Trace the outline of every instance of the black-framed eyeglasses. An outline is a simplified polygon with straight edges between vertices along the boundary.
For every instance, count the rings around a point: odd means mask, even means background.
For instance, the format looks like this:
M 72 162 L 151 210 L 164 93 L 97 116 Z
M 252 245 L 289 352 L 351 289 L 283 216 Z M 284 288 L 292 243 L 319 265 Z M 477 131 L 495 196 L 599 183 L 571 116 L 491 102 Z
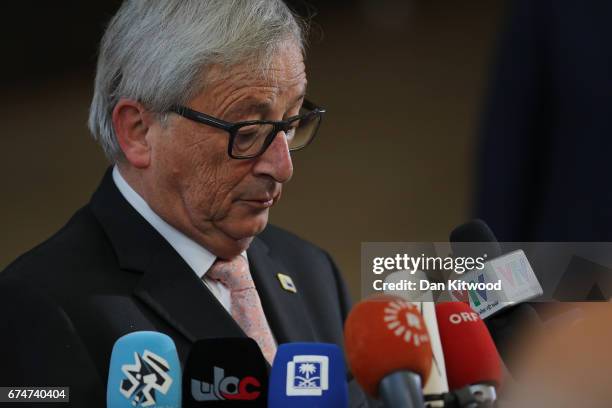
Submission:
M 284 132 L 290 151 L 302 149 L 312 142 L 320 125 L 325 109 L 319 107 L 305 99 L 299 114 L 282 121 L 276 121 L 256 120 L 231 123 L 191 109 L 182 105 L 173 106 L 170 111 L 191 120 L 227 131 L 229 135 L 228 153 L 231 158 L 238 159 L 248 159 L 256 157 L 264 153 L 271 144 L 278 133 Z

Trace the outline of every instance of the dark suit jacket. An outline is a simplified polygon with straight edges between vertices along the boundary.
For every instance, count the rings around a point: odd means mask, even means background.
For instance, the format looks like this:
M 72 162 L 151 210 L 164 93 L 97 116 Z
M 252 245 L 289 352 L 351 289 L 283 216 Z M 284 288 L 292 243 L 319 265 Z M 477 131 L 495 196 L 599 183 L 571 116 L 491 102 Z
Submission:
M 155 330 L 169 335 L 176 344 L 179 356 L 183 364 L 194 340 L 206 338 L 246 336 L 203 283 L 163 237 L 138 214 L 118 191 L 108 171 L 89 204 L 79 210 L 61 230 L 48 240 L 19 258 L 0 275 L 0 385 L 70 386 L 72 406 L 104 406 L 107 376 L 113 343 L 121 336 L 136 330 Z M 267 317 L 278 343 L 304 341 L 343 343 L 343 324 L 350 307 L 349 296 L 337 269 L 327 253 L 291 234 L 269 225 L 252 243 L 247 252 L 251 271 Z M 297 294 L 283 290 L 277 278 L 277 272 L 291 276 L 297 288 Z M 351 380 L 350 389 L 354 407 L 363 404 L 363 394 Z

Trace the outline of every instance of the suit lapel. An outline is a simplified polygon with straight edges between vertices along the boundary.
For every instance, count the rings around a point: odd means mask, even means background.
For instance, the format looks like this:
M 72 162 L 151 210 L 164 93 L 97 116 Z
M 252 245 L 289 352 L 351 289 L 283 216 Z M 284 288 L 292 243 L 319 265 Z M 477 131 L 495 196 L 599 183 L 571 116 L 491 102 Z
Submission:
M 282 288 L 277 276 L 280 272 L 291 277 L 291 271 L 286 270 L 282 265 L 272 257 L 266 244 L 260 239 L 256 237 L 247 251 L 251 272 L 263 306 L 265 314 L 278 343 L 279 344 L 297 341 L 316 341 L 311 322 L 306 313 L 298 286 L 297 293 L 290 292 Z
M 244 337 L 245 335 L 230 315 L 177 253 L 170 257 L 157 254 L 150 265 L 134 291 L 134 295 L 150 307 L 162 318 L 192 342 L 206 338 L 233 337 Z
M 92 211 L 99 221 L 114 249 L 121 269 L 129 273 L 141 273 L 142 277 L 134 289 L 134 295 L 148 306 L 166 322 L 192 342 L 202 338 L 219 337 L 245 337 L 244 333 L 214 296 L 174 249 L 123 197 L 116 187 L 109 169 L 90 203 Z

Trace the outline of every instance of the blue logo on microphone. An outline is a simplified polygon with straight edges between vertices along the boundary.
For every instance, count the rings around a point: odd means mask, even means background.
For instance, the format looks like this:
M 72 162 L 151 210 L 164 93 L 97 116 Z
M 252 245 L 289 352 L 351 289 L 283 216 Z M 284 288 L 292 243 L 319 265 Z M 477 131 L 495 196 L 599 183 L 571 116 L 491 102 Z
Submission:
M 148 407 L 156 404 L 156 391 L 164 395 L 168 392 L 173 381 L 168 373 L 170 369 L 169 363 L 164 359 L 148 350 L 145 350 L 141 357 L 140 353 L 134 352 L 134 363 L 122 365 L 121 370 L 126 378 L 121 381 L 120 388 L 120 392 L 125 398 L 131 400 L 132 406 Z
M 295 355 L 291 361 L 287 362 L 287 373 L 286 396 L 321 396 L 329 387 L 329 360 L 328 356 L 316 355 Z

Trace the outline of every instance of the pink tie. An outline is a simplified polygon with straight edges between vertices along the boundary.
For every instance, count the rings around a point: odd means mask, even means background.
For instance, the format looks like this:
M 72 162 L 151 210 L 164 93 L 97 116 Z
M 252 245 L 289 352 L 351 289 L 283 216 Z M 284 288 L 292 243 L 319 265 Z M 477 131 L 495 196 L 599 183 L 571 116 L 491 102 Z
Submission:
M 269 326 L 263 311 L 262 305 L 250 273 L 247 260 L 240 254 L 229 262 L 218 258 L 206 274 L 209 278 L 219 281 L 229 289 L 231 294 L 231 315 L 245 333 L 256 341 L 267 361 L 272 364 L 276 351 L 276 346 Z

